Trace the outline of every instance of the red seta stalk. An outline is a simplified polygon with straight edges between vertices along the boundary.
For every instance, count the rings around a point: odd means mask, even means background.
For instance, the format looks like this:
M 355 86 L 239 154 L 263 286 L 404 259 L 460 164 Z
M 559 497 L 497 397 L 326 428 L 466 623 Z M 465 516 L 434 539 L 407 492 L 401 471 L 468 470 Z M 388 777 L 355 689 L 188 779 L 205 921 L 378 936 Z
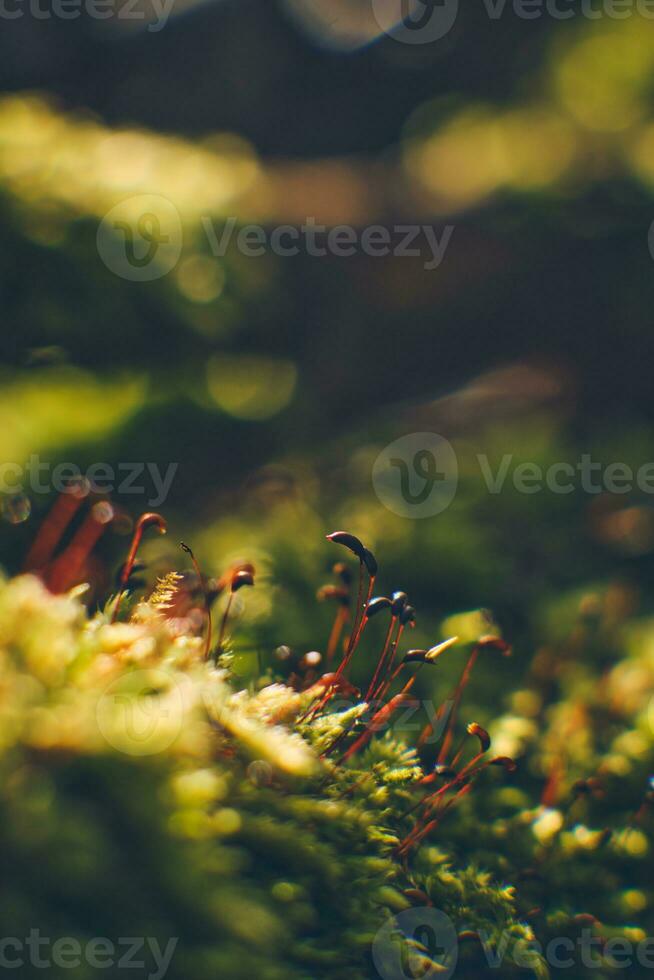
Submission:
M 468 661 L 464 669 L 454 695 L 452 709 L 448 721 L 443 743 L 436 762 L 441 764 L 445 763 L 451 747 L 454 735 L 454 729 L 463 693 L 470 679 L 472 671 L 481 651 L 485 649 L 490 649 L 498 651 L 505 655 L 510 655 L 510 646 L 498 636 L 483 636 L 475 644 Z
M 351 661 L 366 625 L 367 619 L 365 612 L 372 596 L 376 575 L 371 573 L 368 590 L 365 602 L 362 606 L 360 616 L 358 609 L 355 615 L 355 621 L 346 652 L 334 675 L 334 681 L 326 690 L 320 702 L 307 710 L 300 720 L 302 722 L 322 711 L 336 691 L 336 684 L 341 678 L 345 670 Z M 363 560 L 360 564 L 360 582 L 362 582 L 363 566 Z M 361 584 L 357 601 L 359 604 L 362 591 Z
M 385 671 L 385 680 L 382 676 L 382 680 L 377 689 L 373 694 L 373 698 L 381 700 L 385 697 L 392 683 L 395 678 L 396 674 L 391 674 L 394 664 L 398 646 L 405 628 L 405 625 L 400 622 L 395 639 L 390 648 L 390 657 L 388 665 Z M 398 673 L 402 665 L 399 666 Z
M 375 582 L 375 575 L 371 573 L 366 599 L 360 609 L 358 607 L 355 617 L 355 621 L 346 652 L 346 653 L 337 670 L 337 676 L 341 675 L 350 663 L 355 652 L 364 630 L 367 622 L 365 611 L 372 596 Z M 361 599 L 361 589 L 357 601 L 360 605 Z M 363 563 L 361 566 L 361 574 L 363 567 Z
M 207 622 L 207 632 L 205 640 L 204 659 L 208 659 L 211 647 L 212 633 L 212 620 L 211 605 L 202 573 L 196 558 L 191 548 L 183 542 L 180 542 L 180 546 L 185 553 L 189 555 L 195 571 L 202 591 Z
M 415 681 L 415 676 L 408 681 L 403 690 L 377 711 L 361 735 L 346 751 L 340 759 L 340 764 L 342 764 L 367 745 L 371 738 L 387 724 L 393 714 L 398 708 L 409 700 L 409 693 Z
M 479 646 L 475 645 L 461 676 L 454 695 L 453 703 L 442 745 L 436 761 L 440 764 L 444 764 L 449 753 L 454 734 L 454 727 L 456 723 L 457 716 L 463 693 L 469 681 L 471 674 L 480 652 Z
M 377 666 L 370 683 L 365 696 L 365 700 L 369 701 L 374 692 L 384 664 L 387 652 L 397 620 L 397 615 L 391 615 L 390 623 L 386 634 L 381 654 L 378 661 Z
M 159 534 L 167 534 L 167 524 L 163 517 L 153 512 L 149 512 L 142 515 L 137 522 L 129 553 L 121 573 L 119 584 L 119 589 L 111 620 L 113 624 L 117 619 L 123 596 L 134 566 L 143 535 L 146 529 L 152 526 L 157 527 Z

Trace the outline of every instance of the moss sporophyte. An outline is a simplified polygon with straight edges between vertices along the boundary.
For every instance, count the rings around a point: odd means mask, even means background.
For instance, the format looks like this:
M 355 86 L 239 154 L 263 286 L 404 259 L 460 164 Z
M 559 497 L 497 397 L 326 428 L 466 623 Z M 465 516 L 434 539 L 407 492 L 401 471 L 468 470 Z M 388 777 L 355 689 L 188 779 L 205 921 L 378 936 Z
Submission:
M 337 606 L 324 648 L 296 657 L 289 635 L 269 659 L 260 651 L 261 674 L 244 682 L 233 668 L 236 648 L 234 600 L 244 586 L 259 591 L 252 562 L 234 562 L 215 578 L 205 576 L 189 545 L 182 545 L 193 570 L 164 572 L 155 587 L 144 591 L 138 554 L 145 530 L 167 528 L 161 515 L 146 513 L 136 522 L 127 559 L 118 572 L 118 594 L 92 613 L 81 602 L 94 568 L 93 547 L 113 518 L 112 505 L 71 492 L 57 502 L 37 534 L 21 577 L 0 581 L 1 763 L 4 773 L 3 822 L 19 856 L 32 779 L 47 780 L 50 818 L 44 829 L 53 856 L 65 822 L 81 805 L 97 847 L 71 868 L 72 894 L 95 894 L 91 881 L 106 880 L 140 893 L 139 913 L 148 922 L 149 904 L 137 883 L 156 877 L 168 910 L 154 912 L 153 936 L 166 917 L 174 922 L 187 956 L 177 975 L 201 978 L 212 965 L 231 977 L 370 976 L 370 943 L 387 916 L 413 904 L 442 909 L 455 923 L 475 977 L 485 945 L 468 941 L 476 934 L 499 950 L 507 933 L 512 937 L 502 970 L 517 970 L 514 943 L 581 928 L 579 905 L 565 876 L 572 854 L 582 851 L 574 875 L 619 874 L 643 844 L 652 794 L 628 799 L 629 815 L 615 833 L 582 825 L 580 807 L 604 806 L 607 778 L 588 771 L 565 803 L 566 779 L 557 747 L 539 783 L 545 801 L 532 807 L 520 778 L 506 735 L 497 736 L 477 721 L 459 722 L 476 663 L 511 651 L 496 630 L 460 641 L 454 634 L 416 648 L 402 642 L 418 617 L 405 591 L 373 596 L 379 570 L 376 558 L 357 536 L 340 530 L 327 538 L 350 552 L 359 568 L 339 561 L 318 597 Z M 402 718 L 420 702 L 416 689 L 437 690 L 444 664 L 460 654 L 465 654 L 456 682 L 446 682 L 440 707 L 409 746 Z M 102 854 L 131 854 L 138 839 L 138 861 L 147 861 L 132 883 L 129 859 L 118 881 Z M 97 895 L 98 915 L 109 901 L 124 935 L 131 934 L 116 896 Z M 632 885 L 625 901 L 640 902 L 640 890 Z M 544 961 L 537 958 L 531 972 L 546 976 Z M 218 631 L 212 629 L 215 605 L 221 604 Z M 60 547 L 74 519 L 79 529 Z M 244 928 L 254 915 L 256 936 Z M 277 929 L 291 944 L 277 943 Z

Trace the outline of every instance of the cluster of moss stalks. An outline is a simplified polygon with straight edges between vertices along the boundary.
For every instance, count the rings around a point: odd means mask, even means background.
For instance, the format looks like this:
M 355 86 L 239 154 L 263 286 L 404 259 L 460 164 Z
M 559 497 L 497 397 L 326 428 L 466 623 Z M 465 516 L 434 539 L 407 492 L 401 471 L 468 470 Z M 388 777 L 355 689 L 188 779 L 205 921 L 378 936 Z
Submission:
M 544 945 L 550 937 L 578 935 L 587 928 L 604 943 L 613 935 L 642 940 L 652 887 L 646 871 L 651 828 L 642 789 L 652 754 L 635 691 L 651 661 L 618 673 L 598 692 L 585 720 L 573 717 L 578 698 L 574 691 L 549 718 L 550 727 L 540 731 L 523 691 L 524 714 L 498 718 L 497 738 L 519 757 L 549 759 L 548 798 L 538 801 L 529 775 L 512 777 L 488 768 L 453 810 L 413 847 L 403 847 L 420 815 L 420 800 L 451 779 L 450 771 L 406 741 L 392 723 L 370 727 L 376 712 L 346 684 L 336 699 L 337 680 L 286 683 L 269 671 L 243 690 L 231 672 L 227 642 L 206 657 L 206 636 L 176 612 L 181 579 L 172 573 L 141 601 L 125 601 L 118 618 L 115 601 L 89 615 L 81 586 L 56 595 L 34 574 L 0 583 L 0 794 L 3 872 L 0 878 L 0 906 L 3 936 L 76 937 L 82 945 L 94 937 L 154 937 L 162 949 L 176 938 L 168 978 L 375 978 L 371 942 L 389 917 L 407 908 L 432 907 L 449 915 L 460 937 L 456 977 L 548 976 Z M 587 757 L 569 761 L 563 774 L 550 762 L 561 757 L 557 744 L 578 724 L 588 724 Z M 429 949 L 409 938 L 410 968 L 416 976 L 437 976 L 440 968 Z M 616 730 L 612 701 L 622 684 L 631 692 L 631 721 Z M 459 705 L 449 761 L 466 738 L 465 715 Z M 612 712 L 610 744 L 593 743 L 604 712 Z M 607 895 L 592 905 L 601 890 L 632 897 L 623 917 Z M 84 959 L 64 972 L 73 979 L 98 975 Z M 616 971 L 600 951 L 599 965 L 588 976 L 614 976 Z M 415 651 L 406 664 L 407 673 L 427 662 L 429 651 Z M 590 778 L 606 758 L 614 758 L 604 780 Z M 588 704 L 588 678 L 574 676 L 568 684 L 584 686 Z M 619 752 L 634 763 L 620 773 Z M 589 779 L 570 782 L 579 769 Z

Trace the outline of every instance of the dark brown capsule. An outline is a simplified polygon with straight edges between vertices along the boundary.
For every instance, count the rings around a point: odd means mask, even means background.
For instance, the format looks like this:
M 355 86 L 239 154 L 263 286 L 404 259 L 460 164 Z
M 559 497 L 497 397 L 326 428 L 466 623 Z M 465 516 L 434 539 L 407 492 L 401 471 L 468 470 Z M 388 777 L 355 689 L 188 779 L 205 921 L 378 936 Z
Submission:
M 517 768 L 517 763 L 509 757 L 499 756 L 489 761 L 489 765 L 497 766 L 501 766 L 509 773 L 515 772 Z
M 486 752 L 489 750 L 491 743 L 490 737 L 487 731 L 483 727 L 474 721 L 467 726 L 468 733 L 477 737 L 480 743 L 481 751 Z
M 254 586 L 254 577 L 252 573 L 243 569 L 235 573 L 232 579 L 231 586 L 231 592 L 234 593 L 244 586 Z
M 400 623 L 404 626 L 408 624 L 414 624 L 416 620 L 416 612 L 413 606 L 407 605 L 402 610 L 399 617 Z
M 392 613 L 394 616 L 398 616 L 408 601 L 408 597 L 406 593 L 401 591 L 397 591 L 392 594 Z
M 364 555 L 366 550 L 362 542 L 357 537 L 350 533 L 345 531 L 336 531 L 326 536 L 328 540 L 334 543 L 339 544 L 347 548 L 351 551 L 358 557 L 360 561 L 364 562 Z
M 424 663 L 428 661 L 428 653 L 426 650 L 418 649 L 411 649 L 403 656 L 403 662 L 407 663 L 416 662 Z
M 370 576 L 373 577 L 377 575 L 378 569 L 378 563 L 373 553 L 368 549 L 364 548 L 363 558 L 362 559 Z
M 365 615 L 368 618 L 372 618 L 380 612 L 391 607 L 391 600 L 386 597 L 381 596 L 371 599 L 366 608 Z

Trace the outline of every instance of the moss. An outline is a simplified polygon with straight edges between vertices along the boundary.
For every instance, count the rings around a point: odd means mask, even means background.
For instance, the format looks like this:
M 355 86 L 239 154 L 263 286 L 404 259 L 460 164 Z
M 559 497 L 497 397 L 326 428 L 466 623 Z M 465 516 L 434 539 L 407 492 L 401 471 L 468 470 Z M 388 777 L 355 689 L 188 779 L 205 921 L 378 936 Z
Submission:
M 110 609 L 89 616 L 77 592 L 55 597 L 32 575 L 0 584 L 0 796 L 4 871 L 0 884 L 4 935 L 26 937 L 34 927 L 49 938 L 74 937 L 84 946 L 92 937 L 151 937 L 163 950 L 171 938 L 178 940 L 166 975 L 173 978 L 375 977 L 372 944 L 389 917 L 413 908 L 432 908 L 448 916 L 459 935 L 457 976 L 548 976 L 542 950 L 551 937 L 577 937 L 592 923 L 593 935 L 641 937 L 652 895 L 644 859 L 650 848 L 647 808 L 640 805 L 652 745 L 637 713 L 618 719 L 625 684 L 637 701 L 633 679 L 642 650 L 636 623 L 625 631 L 635 652 L 607 675 L 605 684 L 589 688 L 577 670 L 558 674 L 563 693 L 556 708 L 545 715 L 536 677 L 513 700 L 524 710 L 499 717 L 492 737 L 522 759 L 517 779 L 486 772 L 416 848 L 400 849 L 417 820 L 434 758 L 387 725 L 344 759 L 371 722 L 365 705 L 324 704 L 327 687 L 319 681 L 291 685 L 268 674 L 244 689 L 229 671 L 229 654 L 215 662 L 204 659 L 204 640 L 169 616 L 178 580 L 168 579 L 123 622 L 112 623 Z M 548 804 L 539 804 L 537 788 L 557 757 L 556 746 L 571 724 L 586 726 L 583 753 L 566 758 L 565 771 Z M 571 793 L 571 782 L 601 771 L 601 793 L 592 781 Z M 79 979 L 95 974 L 85 960 L 66 974 Z M 620 777 L 618 758 L 629 761 L 629 772 Z M 592 704 L 580 696 L 594 690 Z

